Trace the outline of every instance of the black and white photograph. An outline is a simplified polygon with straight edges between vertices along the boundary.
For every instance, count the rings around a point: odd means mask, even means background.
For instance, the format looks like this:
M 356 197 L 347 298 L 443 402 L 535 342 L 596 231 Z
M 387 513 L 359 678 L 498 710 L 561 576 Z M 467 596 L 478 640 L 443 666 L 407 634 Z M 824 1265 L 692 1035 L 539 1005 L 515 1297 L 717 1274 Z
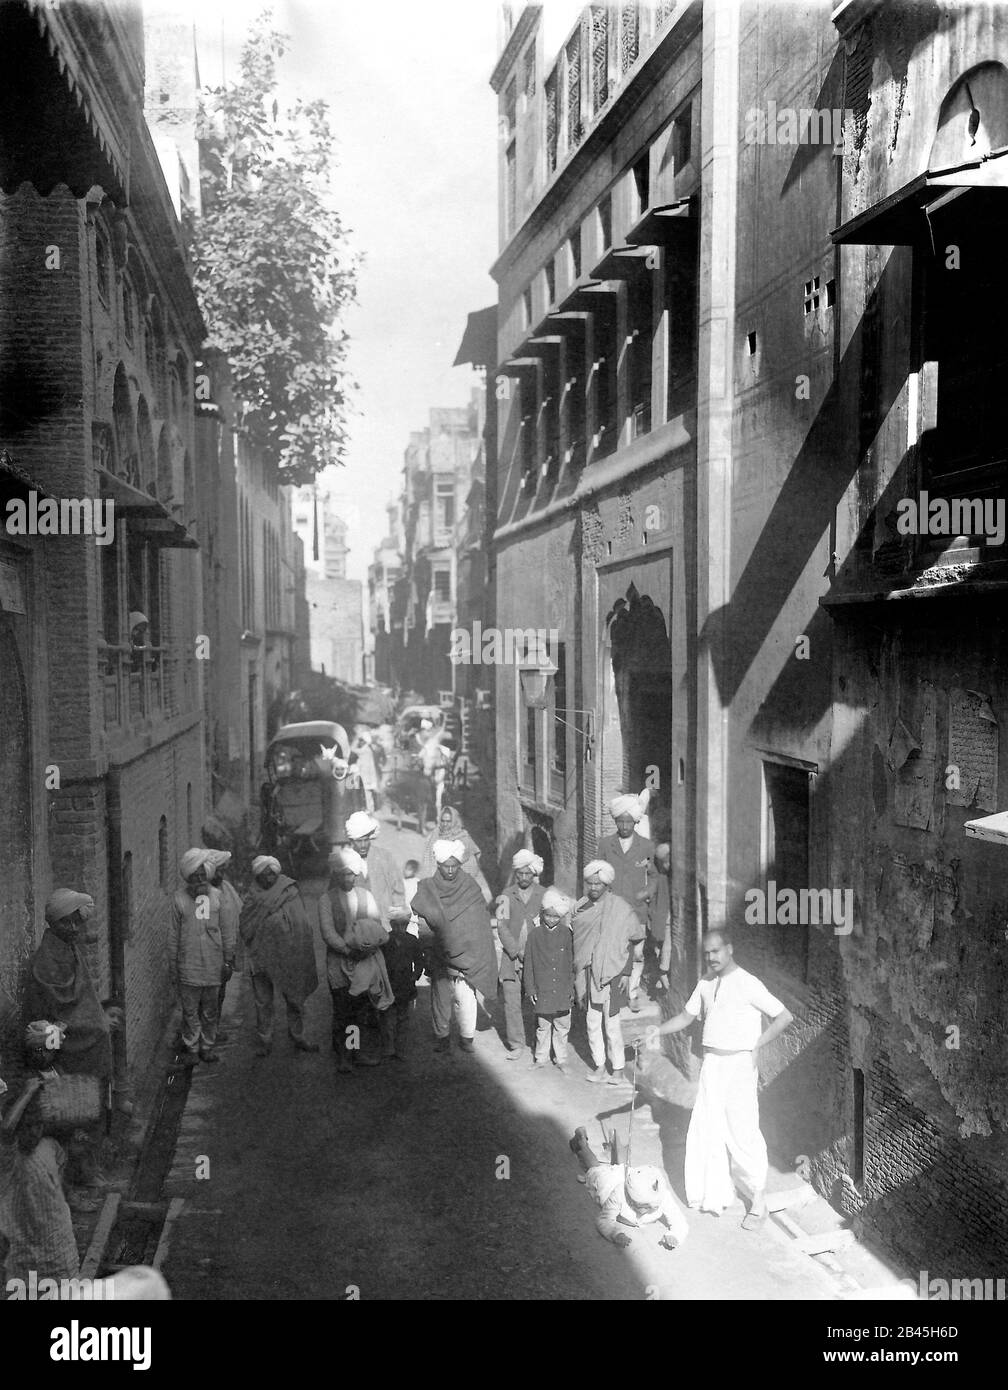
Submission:
M 759 1351 L 768 1305 L 809 1303 L 797 1371 L 837 1363 L 969 1363 L 964 1315 L 991 1326 L 1008 1289 L 1008 765 L 999 755 L 1008 704 L 1008 134 L 1008 4 L 977 0 L 542 0 L 0 0 L 0 1301 L 47 1305 L 43 1360 L 159 1370 L 189 1313 L 115 1311 L 108 1303 L 663 1302 L 721 1305 L 729 1354 Z M 233 1325 L 248 1354 L 256 1313 Z

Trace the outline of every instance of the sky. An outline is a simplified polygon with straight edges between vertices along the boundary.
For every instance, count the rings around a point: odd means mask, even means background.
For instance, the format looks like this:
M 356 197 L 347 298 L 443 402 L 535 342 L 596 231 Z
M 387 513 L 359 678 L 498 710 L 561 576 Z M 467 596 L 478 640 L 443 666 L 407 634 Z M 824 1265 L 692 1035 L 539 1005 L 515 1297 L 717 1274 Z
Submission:
M 324 474 L 350 527 L 348 574 L 366 581 L 367 565 L 387 529 L 386 502 L 400 491 L 403 456 L 411 431 L 425 427 L 431 407 L 467 404 L 477 380 L 471 369 L 452 367 L 469 312 L 496 302 L 496 288 L 487 271 L 497 255 L 497 100 L 488 83 L 497 55 L 497 0 L 389 0 L 371 5 L 339 0 L 273 0 L 275 25 L 292 39 L 280 71 L 283 93 L 327 100 L 338 143 L 332 189 L 353 251 L 359 256 L 358 301 L 344 320 L 350 336 L 348 371 L 357 383 L 345 467 Z M 265 6 L 258 0 L 201 0 L 196 11 L 200 77 L 207 86 L 238 75 L 237 55 L 250 22 Z

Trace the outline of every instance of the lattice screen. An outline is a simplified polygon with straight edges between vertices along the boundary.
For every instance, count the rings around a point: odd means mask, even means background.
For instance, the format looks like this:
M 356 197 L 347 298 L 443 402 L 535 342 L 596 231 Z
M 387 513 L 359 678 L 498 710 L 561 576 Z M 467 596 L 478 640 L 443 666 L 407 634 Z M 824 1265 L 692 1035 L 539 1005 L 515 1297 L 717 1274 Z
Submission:
M 582 136 L 581 107 L 581 36 L 579 31 L 568 44 L 566 50 L 567 71 L 566 78 L 566 129 L 568 148 L 574 148 L 579 144 Z
M 639 51 L 640 19 L 638 5 L 623 5 L 621 10 L 620 23 L 620 72 L 625 74 L 636 61 Z
M 595 114 L 604 107 L 609 98 L 608 61 L 608 9 L 603 6 L 592 6 L 591 11 L 591 52 L 592 110 Z
M 558 127 L 557 76 L 555 70 L 547 80 L 545 86 L 546 120 L 546 142 L 548 171 L 552 173 L 556 169 L 557 159 Z

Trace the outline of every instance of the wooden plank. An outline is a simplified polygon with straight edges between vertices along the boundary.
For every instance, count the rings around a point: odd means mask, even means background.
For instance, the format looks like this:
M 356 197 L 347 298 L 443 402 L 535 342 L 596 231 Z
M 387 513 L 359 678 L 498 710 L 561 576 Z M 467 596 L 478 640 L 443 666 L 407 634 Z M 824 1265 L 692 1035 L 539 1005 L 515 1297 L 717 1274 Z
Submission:
M 796 1240 L 800 1239 L 807 1234 L 802 1227 L 787 1215 L 786 1211 L 780 1210 L 773 1213 L 774 1219 Z
M 855 1244 L 855 1236 L 851 1230 L 844 1228 L 835 1231 L 822 1233 L 813 1235 L 809 1234 L 796 1238 L 795 1245 L 809 1255 L 816 1254 L 843 1249 Z
M 769 1211 L 777 1212 L 783 1209 L 798 1209 L 810 1204 L 816 1200 L 818 1195 L 810 1185 L 804 1183 L 797 1187 L 780 1191 L 767 1193 L 767 1203 Z
M 172 1227 L 179 1216 L 185 1204 L 185 1199 L 177 1197 L 170 1200 L 167 1213 L 152 1263 L 153 1268 L 160 1269 L 163 1262 L 167 1255 L 170 1242 Z
M 106 1197 L 80 1270 L 82 1277 L 94 1278 L 99 1267 L 110 1235 L 115 1224 L 122 1195 L 118 1192 L 111 1192 Z

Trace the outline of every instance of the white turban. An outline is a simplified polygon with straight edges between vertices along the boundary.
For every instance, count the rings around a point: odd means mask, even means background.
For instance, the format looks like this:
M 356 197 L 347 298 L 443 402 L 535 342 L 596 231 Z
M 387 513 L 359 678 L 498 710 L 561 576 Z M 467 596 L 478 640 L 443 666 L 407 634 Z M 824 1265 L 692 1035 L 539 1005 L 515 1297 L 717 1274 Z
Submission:
M 570 913 L 574 905 L 574 900 L 560 892 L 557 888 L 551 887 L 545 891 L 542 902 L 542 909 L 552 911 L 561 916 L 565 916 Z
M 625 1190 L 627 1198 L 636 1207 L 653 1208 L 661 1203 L 661 1182 L 654 1167 L 638 1168 L 627 1169 L 625 1181 Z
M 215 873 L 226 865 L 231 860 L 232 856 L 231 852 L 222 850 L 214 850 L 212 849 L 207 851 L 206 860 L 207 866 L 211 873 Z
M 433 854 L 436 862 L 441 865 L 451 858 L 455 858 L 461 864 L 465 857 L 466 849 L 464 843 L 459 840 L 450 840 L 438 839 L 433 846 Z
M 45 905 L 45 920 L 53 924 L 80 910 L 85 919 L 90 918 L 94 911 L 94 900 L 90 895 L 59 887 L 51 893 Z
M 335 871 L 350 870 L 356 875 L 360 876 L 365 874 L 365 864 L 360 855 L 350 847 L 342 846 L 336 848 L 331 852 L 329 862 Z
M 606 861 L 594 860 L 584 867 L 583 876 L 585 881 L 593 877 L 598 877 L 604 884 L 613 884 L 615 877 L 615 868 Z
M 524 848 L 515 853 L 512 860 L 513 869 L 531 868 L 536 875 L 540 875 L 543 871 L 543 858 Z
M 380 828 L 379 823 L 364 811 L 356 811 L 347 818 L 345 828 L 347 839 L 362 839 L 377 834 Z
M 210 867 L 211 857 L 215 852 L 201 847 L 194 847 L 185 852 L 181 858 L 179 866 L 181 875 L 184 879 L 188 879 L 202 867 Z
M 626 794 L 617 796 L 610 802 L 609 809 L 614 819 L 627 814 L 632 817 L 635 823 L 641 819 L 643 812 L 639 799 L 633 795 Z
M 252 874 L 256 877 L 267 869 L 273 869 L 278 875 L 281 871 L 281 865 L 279 860 L 272 856 L 265 855 L 261 855 L 252 860 Z

